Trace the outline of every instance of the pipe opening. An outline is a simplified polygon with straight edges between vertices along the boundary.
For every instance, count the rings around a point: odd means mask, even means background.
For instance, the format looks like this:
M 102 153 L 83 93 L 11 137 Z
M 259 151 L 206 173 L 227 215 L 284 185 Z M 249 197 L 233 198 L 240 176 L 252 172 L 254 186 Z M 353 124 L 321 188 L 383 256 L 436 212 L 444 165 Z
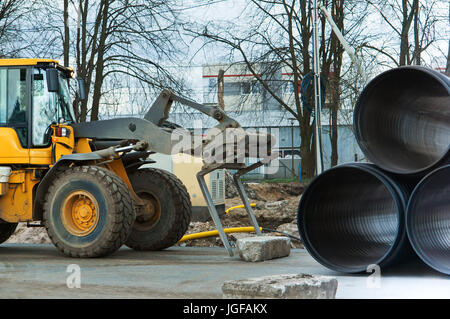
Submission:
M 419 184 L 411 197 L 407 212 L 407 225 L 409 238 L 413 247 L 422 260 L 433 268 L 443 273 L 450 274 L 450 204 L 449 200 L 450 196 L 450 165 L 438 169 L 429 175 Z
M 450 83 L 447 78 L 431 70 L 415 67 L 403 67 L 388 71 L 378 76 L 364 89 L 355 107 L 355 125 L 357 139 L 363 151 L 370 160 L 382 168 L 395 173 L 408 174 L 418 173 L 435 165 L 449 152 L 450 120 Z
M 397 241 L 399 229 L 399 211 L 402 207 L 392 188 L 388 187 L 385 182 L 368 171 L 355 167 L 340 166 L 325 172 L 314 181 L 302 196 L 299 208 L 298 223 L 301 236 L 304 240 L 306 247 L 314 258 L 329 268 L 339 271 L 352 273 L 365 272 L 368 265 L 381 263 L 388 255 Z

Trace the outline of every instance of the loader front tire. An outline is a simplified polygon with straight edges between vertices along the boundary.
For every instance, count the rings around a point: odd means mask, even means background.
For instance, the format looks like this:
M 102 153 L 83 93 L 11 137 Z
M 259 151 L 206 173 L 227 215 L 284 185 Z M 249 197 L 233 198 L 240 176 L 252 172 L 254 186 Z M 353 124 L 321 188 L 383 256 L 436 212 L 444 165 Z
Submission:
M 125 183 L 114 173 L 104 168 L 95 166 L 75 166 L 61 172 L 55 179 L 49 189 L 45 200 L 43 220 L 49 236 L 51 240 L 58 250 L 66 256 L 75 257 L 99 257 L 108 255 L 119 249 L 125 242 L 130 233 L 135 217 L 134 208 L 131 195 Z
M 4 242 L 10 238 L 15 231 L 18 224 L 16 223 L 0 223 L 0 244 Z
M 161 250 L 170 247 L 177 243 L 187 231 L 190 221 L 192 208 L 190 198 L 185 186 L 175 175 L 162 170 L 150 168 L 146 168 L 137 170 L 129 176 L 131 183 L 136 194 L 141 198 L 148 202 L 147 210 L 151 210 L 151 214 L 138 215 L 133 226 L 133 229 L 125 244 L 129 247 L 138 250 L 148 250 L 146 251 Z

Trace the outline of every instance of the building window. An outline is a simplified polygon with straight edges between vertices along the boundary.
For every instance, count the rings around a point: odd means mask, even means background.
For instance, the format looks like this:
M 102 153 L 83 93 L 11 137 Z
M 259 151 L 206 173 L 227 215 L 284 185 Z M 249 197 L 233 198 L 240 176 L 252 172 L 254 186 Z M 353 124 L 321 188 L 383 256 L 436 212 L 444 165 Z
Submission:
M 208 89 L 209 93 L 215 93 L 217 90 L 217 79 L 214 78 L 210 78 L 208 84 Z
M 287 94 L 295 93 L 295 91 L 294 82 L 289 80 L 290 81 L 286 81 L 283 86 L 283 92 Z M 301 80 L 300 79 L 298 85 L 297 89 L 299 93 L 300 92 L 301 82 Z
M 240 91 L 241 95 L 257 94 L 260 94 L 261 92 L 261 86 L 259 82 L 257 81 L 247 81 L 245 82 L 241 82 L 240 88 L 242 89 Z
M 255 94 L 261 94 L 262 90 L 261 83 L 257 81 L 252 81 L 252 93 Z
M 250 82 L 241 82 L 241 94 L 243 95 L 247 95 L 251 93 L 251 87 Z
M 294 88 L 293 83 L 292 81 L 288 81 L 284 83 L 284 93 L 290 94 L 288 93 L 294 93 Z

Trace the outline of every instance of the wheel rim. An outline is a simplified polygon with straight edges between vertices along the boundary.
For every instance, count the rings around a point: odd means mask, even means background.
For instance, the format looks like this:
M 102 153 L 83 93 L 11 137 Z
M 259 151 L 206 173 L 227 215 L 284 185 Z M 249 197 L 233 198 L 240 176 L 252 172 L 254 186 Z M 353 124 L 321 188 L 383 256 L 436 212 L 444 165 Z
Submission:
M 137 195 L 146 203 L 141 209 L 144 213 L 136 218 L 135 224 L 135 228 L 141 231 L 146 231 L 152 229 L 157 224 L 160 219 L 161 215 L 161 204 L 159 200 L 152 193 L 144 192 L 137 192 Z
M 96 228 L 99 218 L 99 207 L 97 202 L 93 195 L 85 191 L 75 191 L 68 195 L 62 206 L 61 215 L 61 219 L 67 231 L 76 236 L 85 236 L 91 233 Z

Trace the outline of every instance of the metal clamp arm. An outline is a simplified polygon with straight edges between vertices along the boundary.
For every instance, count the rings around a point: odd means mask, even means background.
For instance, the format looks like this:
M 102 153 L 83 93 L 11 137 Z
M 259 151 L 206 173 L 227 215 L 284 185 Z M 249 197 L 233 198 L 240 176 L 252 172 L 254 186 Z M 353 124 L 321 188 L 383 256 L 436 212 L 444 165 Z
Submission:
M 227 116 L 223 110 L 217 107 L 201 104 L 186 98 L 177 95 L 169 90 L 163 90 L 159 96 L 143 118 L 159 126 L 161 126 L 165 120 L 167 120 L 169 116 L 169 112 L 173 102 L 176 101 L 184 105 L 191 107 L 217 120 L 220 124 L 216 127 L 220 129 L 231 128 L 231 127 L 235 128 L 240 127 L 239 123 L 233 119 Z

